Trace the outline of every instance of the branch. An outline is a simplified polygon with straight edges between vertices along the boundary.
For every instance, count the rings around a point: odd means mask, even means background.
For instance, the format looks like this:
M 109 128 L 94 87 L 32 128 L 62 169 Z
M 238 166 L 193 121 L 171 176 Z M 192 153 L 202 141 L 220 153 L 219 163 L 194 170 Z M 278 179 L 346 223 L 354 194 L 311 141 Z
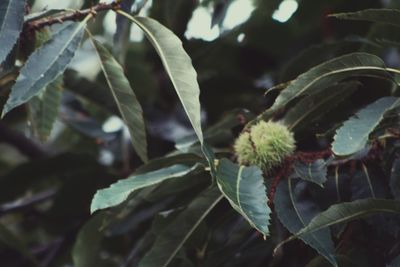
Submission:
M 42 148 L 31 140 L 26 137 L 21 133 L 12 129 L 8 128 L 4 123 L 0 122 L 0 142 L 3 142 L 8 143 L 12 145 L 16 148 L 22 153 L 31 158 L 41 158 L 46 156 L 47 154 Z
M 67 12 L 63 14 L 56 16 L 44 18 L 36 21 L 29 22 L 27 25 L 27 30 L 38 30 L 42 28 L 56 24 L 61 24 L 67 21 L 79 21 L 86 17 L 87 15 L 91 14 L 95 15 L 99 12 L 111 10 L 118 10 L 120 7 L 120 1 L 115 1 L 108 4 L 104 3 L 100 3 L 87 9 Z
M 50 189 L 50 190 L 42 192 L 27 199 L 19 200 L 8 203 L 6 203 L 0 206 L 0 216 L 10 213 L 22 210 L 30 207 L 48 200 L 54 196 L 55 196 L 56 192 L 58 192 L 54 189 Z

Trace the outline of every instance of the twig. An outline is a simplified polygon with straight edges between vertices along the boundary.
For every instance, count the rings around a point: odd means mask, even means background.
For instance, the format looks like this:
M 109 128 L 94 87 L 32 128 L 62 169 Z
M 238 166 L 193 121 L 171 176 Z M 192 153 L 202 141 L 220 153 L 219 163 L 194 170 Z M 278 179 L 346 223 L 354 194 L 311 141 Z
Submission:
M 24 209 L 40 203 L 45 201 L 51 198 L 56 194 L 56 190 L 55 189 L 52 189 L 45 191 L 31 197 L 31 198 L 20 200 L 15 201 L 7 203 L 4 204 L 0 206 L 0 216 L 4 215 L 5 214 L 10 213 Z
M 66 21 L 79 21 L 86 17 L 87 15 L 91 14 L 96 15 L 98 12 L 112 10 L 117 10 L 121 7 L 119 1 L 116 1 L 109 4 L 104 3 L 100 3 L 92 7 L 87 9 L 68 12 L 64 14 L 52 17 L 45 18 L 35 21 L 29 22 L 26 29 L 33 30 L 38 30 L 42 28 L 56 24 L 64 23 Z
M 26 137 L 21 133 L 12 129 L 11 129 L 4 124 L 5 123 L 0 122 L 0 141 L 11 144 L 12 145 L 16 148 L 22 153 L 31 158 L 42 158 L 46 156 L 47 154 L 41 147 Z

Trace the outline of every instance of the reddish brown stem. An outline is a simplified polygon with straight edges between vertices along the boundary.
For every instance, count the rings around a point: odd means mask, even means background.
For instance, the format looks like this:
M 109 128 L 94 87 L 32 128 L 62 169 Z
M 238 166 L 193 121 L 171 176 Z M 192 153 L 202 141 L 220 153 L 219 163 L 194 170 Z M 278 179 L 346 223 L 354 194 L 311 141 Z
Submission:
M 90 8 L 82 10 L 73 11 L 56 16 L 45 18 L 30 22 L 26 25 L 28 29 L 33 30 L 38 30 L 51 25 L 63 23 L 66 21 L 79 21 L 85 18 L 87 15 L 92 14 L 94 15 L 102 11 L 113 10 L 117 10 L 120 8 L 120 4 L 117 2 L 113 2 L 109 4 L 104 3 L 100 3 Z

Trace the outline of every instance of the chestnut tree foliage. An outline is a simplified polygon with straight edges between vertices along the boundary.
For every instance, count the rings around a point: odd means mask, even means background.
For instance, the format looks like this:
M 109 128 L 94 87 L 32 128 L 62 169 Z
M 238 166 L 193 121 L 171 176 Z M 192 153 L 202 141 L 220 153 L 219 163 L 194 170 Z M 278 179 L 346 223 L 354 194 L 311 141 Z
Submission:
M 196 1 L 176 0 L 84 2 L 80 9 L 54 9 L 34 10 L 35 0 L 1 0 L 0 5 L 0 184 L 0 261 L 2 266 L 132 266 L 149 267 L 172 266 L 391 266 L 400 266 L 400 9 L 398 1 L 298 1 L 298 9 L 287 22 L 277 22 L 273 15 L 285 0 L 249 0 L 255 8 L 248 20 L 232 29 L 224 27 L 224 20 L 235 1 L 213 0 Z M 220 35 L 212 41 L 186 37 L 189 21 L 196 10 L 207 10 L 212 18 L 210 28 L 219 29 Z M 106 28 L 110 15 L 115 17 L 116 29 L 111 32 Z

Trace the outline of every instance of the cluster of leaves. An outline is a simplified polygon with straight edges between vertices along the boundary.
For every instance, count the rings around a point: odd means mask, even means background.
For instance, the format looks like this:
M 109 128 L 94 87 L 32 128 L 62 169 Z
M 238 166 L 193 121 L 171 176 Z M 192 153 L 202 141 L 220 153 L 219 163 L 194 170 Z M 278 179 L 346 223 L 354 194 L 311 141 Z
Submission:
M 7 124 L 0 124 L 0 137 L 15 147 L 13 156 L 1 160 L 0 197 L 0 255 L 8 265 L 78 266 L 243 266 L 251 262 L 252 266 L 397 266 L 400 261 L 400 142 L 398 69 L 387 67 L 381 57 L 399 45 L 395 35 L 400 33 L 400 13 L 394 9 L 374 9 L 332 15 L 339 19 L 377 22 L 365 37 L 311 47 L 290 61 L 283 69 L 270 74 L 268 78 L 285 82 L 267 90 L 264 103 L 255 101 L 260 95 L 245 91 L 248 100 L 241 103 L 260 115 L 243 110 L 226 111 L 231 105 L 220 102 L 216 94 L 204 88 L 203 105 L 212 126 L 202 128 L 199 79 L 201 86 L 219 86 L 225 75 L 234 79 L 240 72 L 240 58 L 228 57 L 244 48 L 265 54 L 275 46 L 273 41 L 267 44 L 256 38 L 266 10 L 274 10 L 281 1 L 260 2 L 249 21 L 223 38 L 210 44 L 196 41 L 184 45 L 191 55 L 211 53 L 206 60 L 191 59 L 180 41 L 183 37 L 182 22 L 173 19 L 179 14 L 191 14 L 197 5 L 193 1 L 167 1 L 153 4 L 152 12 L 163 24 L 152 18 L 131 15 L 132 6 L 139 12 L 144 3 L 133 1 L 119 1 L 108 4 L 97 4 L 86 10 L 50 10 L 24 15 L 28 5 L 22 0 L 3 0 L 0 4 L 0 76 L 2 116 Z M 294 133 L 298 149 L 279 166 L 265 174 L 259 167 L 238 165 L 232 147 L 236 135 L 261 120 L 280 122 Z M 151 125 L 154 111 L 150 93 L 155 86 L 143 78 L 153 79 L 158 76 L 161 89 L 172 87 L 178 96 L 179 103 L 193 130 L 193 134 L 176 141 L 173 148 L 167 146 L 145 124 L 146 113 Z M 84 40 L 90 45 L 102 72 L 93 80 L 85 79 L 67 68 Z M 110 11 L 116 14 L 117 28 L 111 49 L 97 37 L 99 25 L 94 19 L 94 11 Z M 151 46 L 147 58 L 153 60 L 154 51 L 160 60 L 150 67 L 141 56 L 148 43 L 126 48 L 130 22 L 140 27 Z M 132 158 L 122 131 L 110 134 L 98 125 L 111 114 L 120 115 L 129 133 L 136 158 Z M 214 5 L 213 24 L 221 26 L 230 1 L 203 1 L 202 5 Z M 262 64 L 248 73 L 247 81 L 234 85 L 253 84 L 272 66 Z M 220 76 L 218 71 L 225 68 L 215 57 L 220 53 L 226 56 L 227 66 L 236 60 L 238 67 Z M 32 132 L 31 140 L 4 125 L 24 128 L 27 120 Z M 114 151 L 115 162 L 108 165 L 98 158 L 105 149 Z M 247 46 L 234 45 L 237 35 L 246 32 Z M 137 57 L 139 63 L 130 77 L 126 72 Z M 241 97 L 235 90 L 230 104 L 234 106 Z M 176 99 L 157 91 L 160 95 L 167 98 L 171 107 Z M 313 54 L 313 67 L 303 63 Z M 193 64 L 202 69 L 198 78 Z M 17 251 L 21 257 L 10 256 L 10 251 Z M 349 43 L 360 45 L 356 49 L 348 48 Z M 221 94 L 228 103 L 225 88 Z M 35 138 L 46 144 L 36 144 Z M 168 9 L 172 14 L 162 16 Z

